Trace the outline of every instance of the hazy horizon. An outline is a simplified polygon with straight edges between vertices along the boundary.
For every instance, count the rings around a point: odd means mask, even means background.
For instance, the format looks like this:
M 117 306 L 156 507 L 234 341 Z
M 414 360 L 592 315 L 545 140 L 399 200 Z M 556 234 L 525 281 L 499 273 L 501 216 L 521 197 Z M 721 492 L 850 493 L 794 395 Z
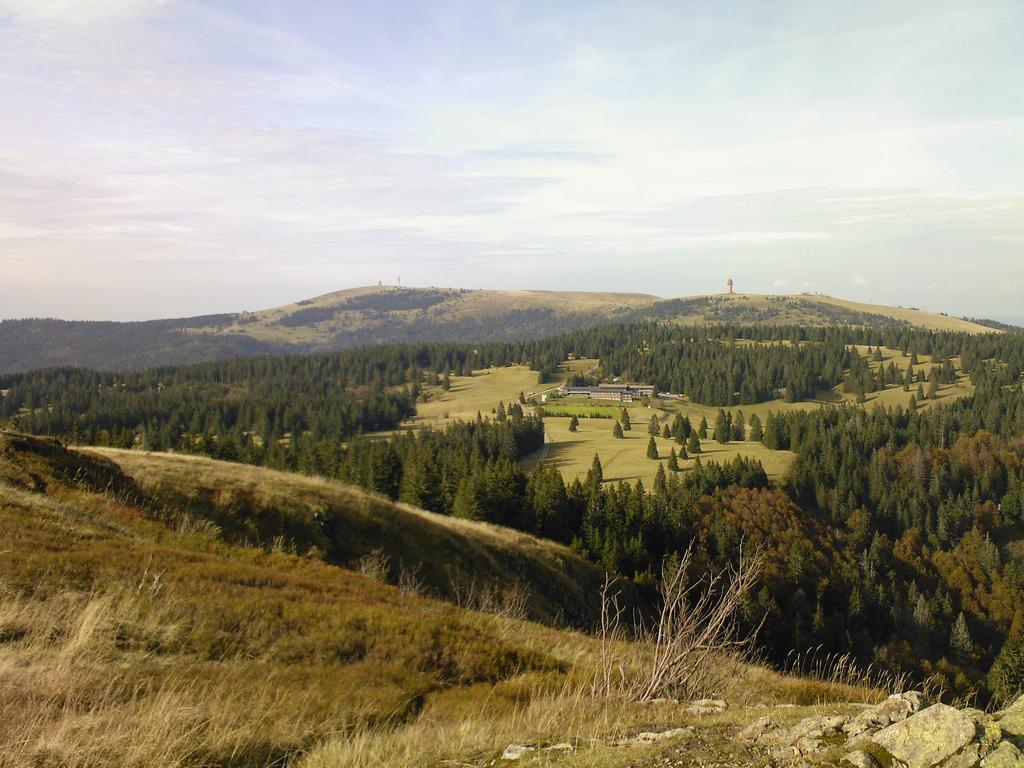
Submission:
M 266 308 L 380 280 L 418 286 L 636 292 L 668 297 L 718 293 L 729 275 L 743 294 L 817 292 L 864 302 L 1024 323 L 1024 96 L 1024 57 L 1017 38 L 1024 25 L 1024 5 L 1008 1 L 863 3 L 853 7 L 808 2 L 468 3 L 454 1 L 374 3 L 197 2 L 189 0 L 0 0 L 0 288 L 0 318 L 153 319 Z

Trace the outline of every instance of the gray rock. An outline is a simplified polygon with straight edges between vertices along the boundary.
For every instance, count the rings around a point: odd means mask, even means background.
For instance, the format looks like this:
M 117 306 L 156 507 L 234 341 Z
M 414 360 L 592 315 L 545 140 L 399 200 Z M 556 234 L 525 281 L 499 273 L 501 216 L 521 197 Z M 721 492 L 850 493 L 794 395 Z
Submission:
M 707 699 L 700 699 L 692 702 L 686 707 L 686 711 L 691 714 L 716 714 L 725 711 L 728 706 L 727 702 L 723 700 Z
M 936 704 L 921 711 L 907 719 L 889 726 L 874 735 L 872 740 L 887 750 L 895 758 L 911 768 L 931 768 L 954 755 L 973 740 L 976 731 L 974 722 L 969 716 L 952 707 L 942 704 Z
M 536 751 L 536 747 L 513 743 L 508 745 L 501 756 L 501 760 L 511 761 L 518 760 L 526 755 Z
M 994 751 L 982 759 L 981 764 L 982 768 L 1024 768 L 1024 753 L 1014 745 L 1008 741 L 1004 741 L 997 746 Z
M 971 744 L 941 763 L 941 768 L 977 768 L 981 755 L 981 748 L 976 744 Z
M 841 766 L 848 766 L 851 768 L 882 768 L 880 763 L 870 754 L 862 750 L 855 750 L 843 756 L 841 760 Z
M 1002 731 L 1007 734 L 1018 739 L 1024 738 L 1024 696 L 1022 696 L 1007 708 L 997 715 L 997 721 Z
M 846 723 L 846 718 L 841 716 L 812 716 L 804 719 L 791 727 L 765 729 L 759 733 L 751 733 L 747 738 L 765 746 L 778 748 L 789 754 L 791 747 L 796 756 L 819 751 L 824 747 L 824 739 L 839 733 L 841 728 Z
M 912 691 L 890 696 L 880 704 L 872 706 L 864 710 L 843 727 L 843 731 L 851 738 L 876 731 L 903 720 L 919 711 L 925 702 L 925 697 L 920 692 Z
M 575 747 L 572 743 L 564 742 L 542 748 L 542 751 L 553 752 L 575 752 Z
M 681 727 L 659 732 L 642 732 L 632 741 L 640 743 L 650 743 L 667 739 L 693 734 L 693 728 L 687 727 Z
M 767 733 L 777 730 L 778 726 L 774 720 L 770 717 L 766 716 L 759 719 L 742 729 L 737 735 L 739 739 L 747 741 L 758 741 Z

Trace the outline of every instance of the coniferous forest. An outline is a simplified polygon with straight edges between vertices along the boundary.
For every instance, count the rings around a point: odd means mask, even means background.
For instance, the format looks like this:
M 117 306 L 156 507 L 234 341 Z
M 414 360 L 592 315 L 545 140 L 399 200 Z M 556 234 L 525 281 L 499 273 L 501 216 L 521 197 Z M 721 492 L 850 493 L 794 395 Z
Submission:
M 751 627 L 764 621 L 760 636 L 767 656 L 781 662 L 790 651 L 817 647 L 854 654 L 859 661 L 935 678 L 949 689 L 1004 697 L 1024 676 L 1024 335 L 921 332 L 898 324 L 882 327 L 679 326 L 641 323 L 610 325 L 523 343 L 382 345 L 323 355 L 249 358 L 123 373 L 54 369 L 0 377 L 0 417 L 18 429 L 85 444 L 181 451 L 331 477 L 440 513 L 494 522 L 557 540 L 650 591 L 665 559 L 696 543 L 697 567 L 720 568 L 737 557 L 741 545 L 762 547 L 768 565 L 743 613 Z M 956 380 L 953 360 L 974 386 L 973 394 L 923 409 L 828 405 L 807 411 L 772 412 L 749 437 L 796 455 L 788 475 L 773 484 L 757 461 L 742 458 L 720 465 L 709 461 L 685 472 L 660 470 L 653 485 L 605 482 L 598 457 L 586 477 L 566 483 L 557 469 L 542 465 L 527 474 L 519 462 L 545 442 L 543 420 L 524 404 L 511 403 L 473 420 L 381 437 L 415 414 L 422 389 L 491 365 L 527 364 L 549 381 L 568 356 L 600 359 L 600 377 L 643 381 L 723 410 L 714 436 L 726 442 L 734 436 L 736 406 L 776 400 L 802 401 L 834 386 L 858 394 L 901 383 L 912 392 Z M 904 358 L 873 370 L 852 348 L 855 344 L 903 350 Z M 693 436 L 691 424 L 664 425 L 683 449 Z M 929 380 L 918 380 L 913 361 L 932 362 Z

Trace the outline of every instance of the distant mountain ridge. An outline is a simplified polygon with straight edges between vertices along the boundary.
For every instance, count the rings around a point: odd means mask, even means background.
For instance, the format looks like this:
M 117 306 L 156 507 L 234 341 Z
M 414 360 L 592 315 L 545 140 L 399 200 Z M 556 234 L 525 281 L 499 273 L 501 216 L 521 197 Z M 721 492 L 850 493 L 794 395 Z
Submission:
M 268 310 L 137 322 L 68 321 L 42 318 L 0 321 L 0 374 L 56 366 L 79 366 L 107 370 L 140 368 L 243 356 L 331 351 L 374 343 L 446 341 L 520 341 L 611 322 L 653 319 L 688 323 L 855 324 L 906 324 L 927 329 L 979 333 L 997 330 L 978 323 L 912 309 L 860 304 L 820 295 L 768 295 L 736 294 L 664 299 L 649 294 L 514 290 L 504 291 L 373 286 L 340 291 Z

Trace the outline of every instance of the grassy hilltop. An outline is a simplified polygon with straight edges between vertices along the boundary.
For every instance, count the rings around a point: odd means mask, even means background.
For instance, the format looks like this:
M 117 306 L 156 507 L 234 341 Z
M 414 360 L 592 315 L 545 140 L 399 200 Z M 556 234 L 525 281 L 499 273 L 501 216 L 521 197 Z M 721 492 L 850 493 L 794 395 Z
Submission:
M 40 319 L 0 321 L 0 373 L 61 365 L 73 365 L 110 370 L 228 358 L 247 355 L 338 350 L 366 344 L 403 341 L 501 341 L 531 339 L 618 320 L 629 321 L 651 319 L 689 323 L 852 324 L 905 324 L 923 329 L 991 333 L 993 329 L 968 321 L 913 309 L 860 304 L 826 296 L 720 295 L 667 299 L 645 294 L 515 290 L 506 291 L 423 288 L 366 287 L 339 291 L 280 307 L 252 312 L 144 322 L 86 322 Z

